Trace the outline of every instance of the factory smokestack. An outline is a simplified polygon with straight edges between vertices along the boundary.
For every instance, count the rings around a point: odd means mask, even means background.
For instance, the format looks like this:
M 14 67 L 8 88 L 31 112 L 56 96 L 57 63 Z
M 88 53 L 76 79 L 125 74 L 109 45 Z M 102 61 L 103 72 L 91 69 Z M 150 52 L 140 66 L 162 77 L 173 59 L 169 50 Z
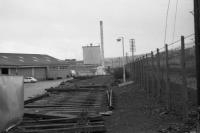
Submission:
M 101 62 L 102 64 L 100 65 L 104 66 L 104 42 L 103 38 L 104 40 L 103 35 L 103 21 L 100 21 L 100 31 L 101 45 Z

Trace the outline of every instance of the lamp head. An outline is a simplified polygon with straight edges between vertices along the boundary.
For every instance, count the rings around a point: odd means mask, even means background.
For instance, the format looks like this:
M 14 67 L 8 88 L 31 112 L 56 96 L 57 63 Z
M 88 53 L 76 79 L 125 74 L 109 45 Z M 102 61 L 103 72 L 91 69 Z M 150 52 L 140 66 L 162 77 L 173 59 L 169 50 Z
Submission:
M 117 40 L 117 42 L 119 42 L 121 41 L 121 38 L 119 38 L 115 40 Z

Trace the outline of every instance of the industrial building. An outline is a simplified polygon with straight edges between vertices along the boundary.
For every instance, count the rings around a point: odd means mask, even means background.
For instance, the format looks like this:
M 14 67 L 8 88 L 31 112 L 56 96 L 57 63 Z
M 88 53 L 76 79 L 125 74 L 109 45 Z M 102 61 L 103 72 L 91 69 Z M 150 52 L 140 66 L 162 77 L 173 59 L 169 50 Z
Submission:
M 70 72 L 69 67 L 70 63 L 56 59 L 56 58 L 47 55 L 37 54 L 25 54 L 7 53 L 0 53 L 0 75 L 21 75 L 25 77 L 29 77 L 30 76 L 34 77 L 39 80 L 65 78 L 70 75 Z
M 81 47 L 83 48 L 83 62 L 84 64 L 99 65 L 101 64 L 101 53 L 100 46 L 93 46 L 91 43 L 90 46 L 85 46 Z
M 65 78 L 70 76 L 71 74 L 71 70 L 75 70 L 79 75 L 83 74 L 94 75 L 96 71 L 97 65 L 83 64 L 84 63 L 80 61 L 68 60 L 66 61 L 57 59 L 48 55 L 36 54 L 27 54 L 7 53 L 0 53 L 0 75 L 21 75 L 25 77 L 34 77 L 39 80 L 56 79 Z

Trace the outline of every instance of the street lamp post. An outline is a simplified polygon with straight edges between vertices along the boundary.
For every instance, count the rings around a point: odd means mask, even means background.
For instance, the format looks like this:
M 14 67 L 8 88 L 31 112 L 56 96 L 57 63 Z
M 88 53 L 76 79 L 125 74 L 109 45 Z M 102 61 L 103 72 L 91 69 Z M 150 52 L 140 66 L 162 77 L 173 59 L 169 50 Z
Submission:
M 123 81 L 125 84 L 126 80 L 125 69 L 124 56 L 124 37 L 121 37 L 116 40 L 119 42 L 121 41 L 122 43 L 123 57 L 122 64 L 123 62 Z

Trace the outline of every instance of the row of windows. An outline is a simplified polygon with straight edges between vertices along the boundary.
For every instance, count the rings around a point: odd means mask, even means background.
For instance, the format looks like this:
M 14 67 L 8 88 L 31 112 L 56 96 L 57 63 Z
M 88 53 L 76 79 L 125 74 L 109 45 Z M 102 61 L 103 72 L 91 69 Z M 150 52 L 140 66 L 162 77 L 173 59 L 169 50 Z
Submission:
M 68 69 L 68 66 L 50 66 L 49 69 L 57 70 L 64 69 Z

